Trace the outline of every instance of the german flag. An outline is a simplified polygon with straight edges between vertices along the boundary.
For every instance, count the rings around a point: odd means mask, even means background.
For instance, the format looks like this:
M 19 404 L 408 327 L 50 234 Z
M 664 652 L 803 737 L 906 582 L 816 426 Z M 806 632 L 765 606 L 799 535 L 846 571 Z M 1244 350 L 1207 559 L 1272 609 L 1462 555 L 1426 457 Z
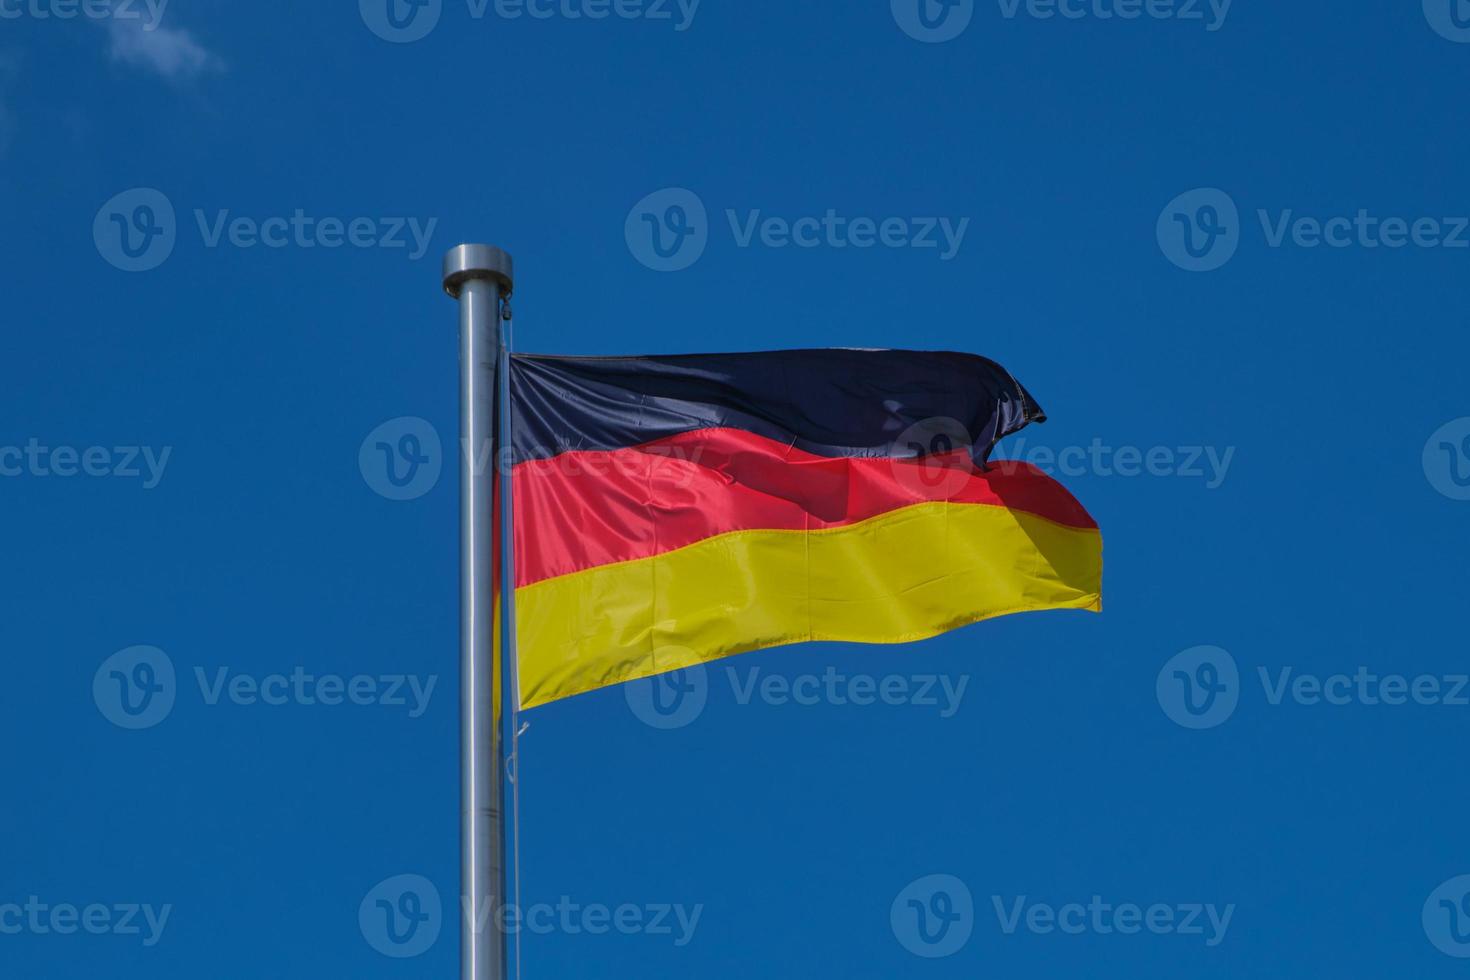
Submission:
M 995 443 L 1045 415 L 1026 389 L 994 361 L 963 353 L 841 349 L 710 355 L 590 358 L 513 355 L 509 367 L 516 621 L 521 704 L 525 707 L 755 649 L 814 640 L 896 643 L 918 640 L 990 617 L 1045 608 L 1101 609 L 1101 537 L 1093 519 L 1061 485 L 1027 464 L 988 461 Z

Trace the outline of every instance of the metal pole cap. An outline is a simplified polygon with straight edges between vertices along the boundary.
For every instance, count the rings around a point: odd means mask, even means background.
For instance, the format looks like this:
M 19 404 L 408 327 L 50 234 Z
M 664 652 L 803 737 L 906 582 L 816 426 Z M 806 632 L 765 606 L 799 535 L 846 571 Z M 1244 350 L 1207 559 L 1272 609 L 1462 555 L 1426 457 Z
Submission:
M 458 299 L 463 285 L 472 280 L 481 279 L 498 283 L 503 296 L 508 297 L 512 294 L 514 281 L 512 256 L 499 248 L 482 244 L 461 244 L 449 250 L 443 258 L 443 286 L 449 296 Z

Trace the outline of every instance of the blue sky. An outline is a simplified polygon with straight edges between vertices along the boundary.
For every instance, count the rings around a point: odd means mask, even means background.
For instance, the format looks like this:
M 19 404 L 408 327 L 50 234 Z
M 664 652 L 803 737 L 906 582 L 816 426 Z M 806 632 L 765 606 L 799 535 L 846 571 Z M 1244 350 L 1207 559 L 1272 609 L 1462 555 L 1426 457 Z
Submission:
M 400 4 L 173 1 L 161 8 L 0 0 L 0 474 L 7 682 L 0 689 L 0 972 L 7 976 L 425 977 L 453 975 L 458 852 L 457 553 L 455 306 L 439 291 L 439 255 L 459 240 L 492 241 L 516 255 L 518 348 L 588 354 L 847 346 L 966 349 L 1000 359 L 1051 414 L 1005 448 L 1053 470 L 1099 519 L 1106 540 L 1105 612 L 1012 616 L 901 649 L 818 644 L 749 654 L 688 680 L 703 700 L 673 724 L 649 725 L 648 692 L 611 689 L 530 712 L 522 749 L 522 907 L 545 912 L 522 936 L 525 977 L 1132 977 L 1461 976 L 1470 945 L 1462 747 L 1468 707 L 1463 619 L 1470 485 L 1464 88 L 1470 59 L 1470 5 L 1073 0 L 795 4 L 756 0 Z M 418 434 L 440 472 L 403 491 L 373 467 L 380 434 Z M 118 677 L 158 689 L 157 700 L 119 702 Z M 420 920 L 390 936 L 379 900 Z

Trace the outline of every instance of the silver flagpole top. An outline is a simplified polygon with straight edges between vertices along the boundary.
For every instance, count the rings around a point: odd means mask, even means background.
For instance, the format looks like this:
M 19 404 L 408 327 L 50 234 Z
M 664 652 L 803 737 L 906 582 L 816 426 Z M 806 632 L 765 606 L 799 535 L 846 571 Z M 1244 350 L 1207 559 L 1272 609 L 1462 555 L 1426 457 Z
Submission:
M 461 244 L 451 249 L 445 254 L 443 262 L 443 286 L 449 296 L 458 299 L 463 285 L 468 281 L 480 279 L 497 283 L 503 296 L 508 297 L 512 294 L 514 281 L 512 256 L 497 247 L 481 244 Z

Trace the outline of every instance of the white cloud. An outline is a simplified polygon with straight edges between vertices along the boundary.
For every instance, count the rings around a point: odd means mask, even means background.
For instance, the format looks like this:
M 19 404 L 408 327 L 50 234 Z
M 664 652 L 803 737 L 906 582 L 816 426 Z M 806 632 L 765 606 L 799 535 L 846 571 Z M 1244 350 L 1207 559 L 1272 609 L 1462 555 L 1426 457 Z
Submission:
M 159 26 L 156 20 L 150 22 L 144 19 L 113 16 L 105 20 L 110 40 L 109 52 L 113 61 L 151 71 L 169 79 L 185 79 L 210 71 L 223 69 L 222 61 L 198 42 L 187 30 Z

